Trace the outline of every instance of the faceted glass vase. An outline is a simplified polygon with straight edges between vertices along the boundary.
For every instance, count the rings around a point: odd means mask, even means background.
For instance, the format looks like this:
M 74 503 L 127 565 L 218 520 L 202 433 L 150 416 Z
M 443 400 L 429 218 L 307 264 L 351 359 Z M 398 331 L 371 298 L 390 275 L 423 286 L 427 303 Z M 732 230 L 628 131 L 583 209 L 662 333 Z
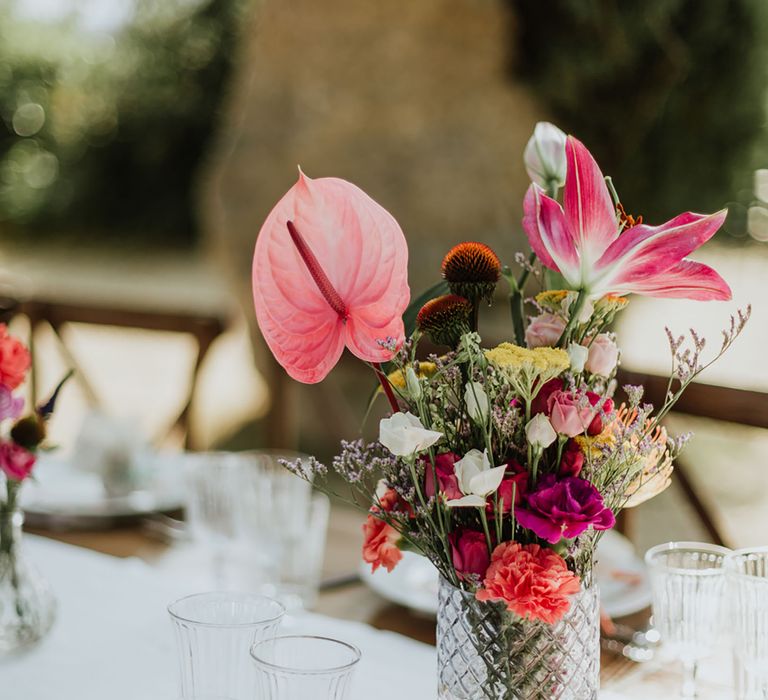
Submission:
M 56 603 L 51 587 L 38 571 L 25 560 L 21 546 L 23 515 L 20 510 L 4 511 L 0 508 L 0 655 L 8 654 L 31 646 L 40 640 L 50 630 L 55 617 Z
M 502 603 L 478 602 L 472 593 L 465 592 L 441 578 L 437 626 L 438 664 L 438 696 L 440 700 L 596 700 L 598 696 L 600 659 L 599 634 L 599 605 L 596 585 L 587 587 L 571 598 L 571 608 L 554 626 L 535 620 L 525 620 L 509 612 Z

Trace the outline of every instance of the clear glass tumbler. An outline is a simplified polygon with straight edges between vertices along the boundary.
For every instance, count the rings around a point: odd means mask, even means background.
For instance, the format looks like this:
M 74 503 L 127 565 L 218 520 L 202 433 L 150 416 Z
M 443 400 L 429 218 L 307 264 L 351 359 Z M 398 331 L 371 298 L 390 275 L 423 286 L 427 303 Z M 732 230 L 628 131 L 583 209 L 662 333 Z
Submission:
M 768 547 L 737 550 L 728 556 L 725 562 L 728 597 L 730 601 L 730 617 L 733 627 L 734 673 L 737 700 L 768 700 Z
M 326 496 L 312 492 L 311 486 L 285 469 L 280 463 L 280 458 L 295 459 L 303 456 L 295 453 L 264 451 L 231 453 L 200 453 L 189 456 L 186 473 L 188 489 L 186 509 L 190 532 L 194 542 L 208 553 L 213 580 L 210 585 L 218 589 L 253 590 L 278 599 L 289 608 L 312 607 L 316 599 L 324 553 L 330 503 Z
M 176 601 L 167 607 L 174 625 L 178 651 L 182 700 L 253 700 L 256 680 L 252 665 L 248 658 L 248 651 L 254 644 L 274 637 L 285 612 L 282 604 L 266 597 L 248 593 L 213 592 L 191 595 Z
M 255 644 L 250 651 L 257 670 L 257 686 L 261 694 L 256 696 L 263 700 L 344 700 L 348 699 L 352 673 L 361 656 L 357 648 L 342 641 L 314 636 L 282 636 Z
M 652 547 L 644 557 L 650 573 L 653 598 L 653 622 L 660 635 L 666 651 L 682 662 L 683 677 L 680 698 L 696 698 L 696 683 L 697 667 L 700 660 L 711 653 L 718 645 L 722 631 L 722 618 L 725 577 L 724 560 L 731 550 L 716 545 L 694 542 L 671 542 Z

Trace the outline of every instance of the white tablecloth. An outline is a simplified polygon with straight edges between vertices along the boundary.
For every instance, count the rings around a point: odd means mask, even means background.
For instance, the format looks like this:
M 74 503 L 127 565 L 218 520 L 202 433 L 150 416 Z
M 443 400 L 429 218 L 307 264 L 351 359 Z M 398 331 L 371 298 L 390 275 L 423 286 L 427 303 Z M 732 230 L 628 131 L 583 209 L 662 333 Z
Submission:
M 5 700 L 172 700 L 177 697 L 175 648 L 166 606 L 169 601 L 192 592 L 172 576 L 159 573 L 137 559 L 119 559 L 29 535 L 26 540 L 28 554 L 53 585 L 60 605 L 54 629 L 40 645 L 25 653 L 0 660 L 0 699 Z M 435 696 L 435 649 L 393 633 L 376 630 L 366 625 L 309 614 L 287 618 L 282 629 L 295 633 L 318 633 L 348 641 L 360 647 L 363 656 L 355 675 L 351 700 L 432 700 Z M 616 695 L 605 695 L 603 700 L 621 700 Z

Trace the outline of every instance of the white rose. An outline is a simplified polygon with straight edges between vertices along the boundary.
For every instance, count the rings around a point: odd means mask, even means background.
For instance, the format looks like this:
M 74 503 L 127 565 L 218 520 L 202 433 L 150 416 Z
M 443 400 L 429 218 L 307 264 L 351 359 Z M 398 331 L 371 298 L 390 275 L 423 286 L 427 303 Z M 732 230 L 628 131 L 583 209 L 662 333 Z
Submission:
M 538 122 L 533 134 L 529 140 L 524 152 L 524 163 L 528 174 L 531 180 L 547 190 L 551 184 L 562 187 L 565 182 L 567 166 L 565 149 L 566 143 L 566 134 L 553 124 L 546 122 Z
M 485 424 L 489 414 L 489 400 L 483 388 L 483 385 L 475 381 L 467 383 L 464 396 L 468 414 L 475 421 L 481 424 Z
M 552 444 L 557 438 L 557 434 L 552 425 L 548 417 L 544 413 L 539 413 L 532 418 L 527 424 L 525 429 L 527 440 L 532 446 L 540 448 L 545 448 Z
M 561 317 L 553 314 L 545 313 L 531 319 L 531 320 L 525 332 L 526 345 L 530 348 L 543 347 L 554 347 L 557 343 L 566 327 L 566 321 Z
M 407 457 L 426 449 L 437 442 L 444 435 L 439 432 L 425 429 L 419 418 L 409 412 L 405 413 L 399 412 L 394 414 L 389 418 L 380 420 L 379 440 L 393 455 Z
M 608 334 L 598 334 L 590 345 L 587 360 L 584 367 L 593 374 L 607 377 L 611 375 L 618 362 L 619 354 L 619 348 Z
M 572 372 L 579 373 L 583 371 L 588 356 L 589 350 L 588 348 L 575 342 L 571 342 L 568 347 L 567 351 L 570 359 Z
M 496 491 L 501 483 L 506 469 L 505 465 L 492 468 L 486 451 L 481 452 L 476 449 L 472 449 L 460 460 L 454 464 L 454 469 L 461 492 L 465 494 L 463 498 L 447 501 L 446 505 L 450 507 L 484 507 L 487 496 Z

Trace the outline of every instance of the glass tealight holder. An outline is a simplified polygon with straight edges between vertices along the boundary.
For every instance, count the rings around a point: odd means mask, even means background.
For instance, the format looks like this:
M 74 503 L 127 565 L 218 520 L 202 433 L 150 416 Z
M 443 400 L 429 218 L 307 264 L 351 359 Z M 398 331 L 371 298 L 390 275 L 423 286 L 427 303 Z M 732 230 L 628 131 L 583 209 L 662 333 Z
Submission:
M 252 645 L 251 653 L 256 668 L 258 693 L 256 697 L 262 700 L 348 700 L 353 671 L 361 656 L 360 651 L 352 645 L 338 640 L 315 636 L 281 636 Z
M 732 626 L 734 661 L 734 676 L 737 700 L 766 700 L 768 696 L 768 547 L 739 549 L 726 557 L 725 563 L 728 598 L 730 602 L 730 618 Z
M 192 595 L 176 601 L 168 607 L 174 626 L 178 650 L 181 700 L 250 700 L 254 697 L 256 680 L 253 667 L 248 657 L 248 651 L 254 644 L 274 637 L 286 610 L 280 603 L 264 596 L 247 593 L 227 592 L 211 592 Z

